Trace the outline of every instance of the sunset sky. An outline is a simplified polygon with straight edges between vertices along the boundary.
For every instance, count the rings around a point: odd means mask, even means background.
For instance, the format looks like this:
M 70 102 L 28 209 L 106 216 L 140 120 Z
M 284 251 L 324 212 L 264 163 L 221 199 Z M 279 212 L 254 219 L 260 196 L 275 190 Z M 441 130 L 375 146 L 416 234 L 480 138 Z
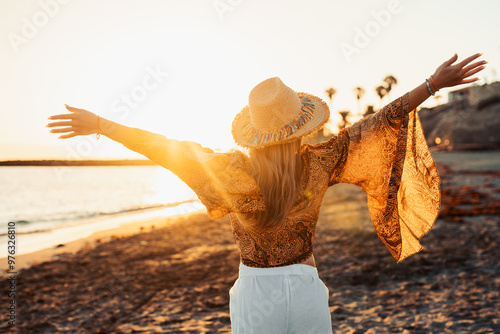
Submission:
M 141 157 L 106 138 L 91 136 L 60 140 L 45 127 L 49 115 L 66 112 L 63 103 L 86 109 L 123 124 L 160 133 L 170 138 L 195 141 L 214 149 L 236 148 L 230 132 L 233 117 L 246 105 L 250 89 L 265 78 L 278 76 L 294 90 L 308 92 L 326 99 L 325 89 L 331 85 L 337 90 L 332 107 L 333 120 L 338 120 L 337 111 L 348 109 L 358 112 L 353 87 L 362 86 L 368 92 L 362 102 L 381 106 L 373 90 L 390 73 L 400 81 L 389 97 L 393 99 L 418 85 L 444 61 L 457 52 L 461 58 L 481 51 L 490 63 L 482 75 L 482 84 L 496 80 L 500 74 L 500 2 L 493 0 L 391 1 L 275 0 L 146 0 L 138 1 L 56 0 L 16 1 L 0 0 L 1 61 L 0 66 L 0 160 L 19 159 L 50 159 L 137 158 Z

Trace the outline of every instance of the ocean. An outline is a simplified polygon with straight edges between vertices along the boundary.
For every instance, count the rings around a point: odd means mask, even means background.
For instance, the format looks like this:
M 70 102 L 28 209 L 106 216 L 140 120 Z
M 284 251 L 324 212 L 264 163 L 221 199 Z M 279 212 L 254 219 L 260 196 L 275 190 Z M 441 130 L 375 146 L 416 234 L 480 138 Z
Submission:
M 159 166 L 17 166 L 1 166 L 0 174 L 0 249 L 7 249 L 8 222 L 15 222 L 18 245 L 16 254 L 28 253 L 90 235 L 96 231 L 115 227 L 133 219 L 152 217 L 154 215 L 174 215 L 204 209 L 194 192 L 169 171 Z
M 0 249 L 4 250 L 4 256 L 0 254 L 0 258 L 6 257 L 7 245 L 8 222 L 15 222 L 17 238 L 16 254 L 25 254 L 86 237 L 97 231 L 114 228 L 131 221 L 148 218 L 180 214 L 205 209 L 194 192 L 169 171 L 159 166 L 80 166 L 70 167 L 26 166 L 7 167 L 0 166 Z M 451 163 L 454 169 L 489 170 L 500 170 L 500 154 L 497 150 L 491 152 L 434 152 L 433 156 L 437 162 Z M 461 184 L 466 185 L 471 182 L 470 177 L 486 177 L 471 175 L 462 179 Z

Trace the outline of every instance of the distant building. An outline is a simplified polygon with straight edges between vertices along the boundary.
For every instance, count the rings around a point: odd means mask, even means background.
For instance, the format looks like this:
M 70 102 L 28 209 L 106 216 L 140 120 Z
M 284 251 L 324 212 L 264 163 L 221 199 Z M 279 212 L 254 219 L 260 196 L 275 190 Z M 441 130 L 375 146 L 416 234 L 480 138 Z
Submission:
M 500 82 L 495 82 L 490 84 L 469 86 L 464 88 L 452 91 L 448 93 L 448 99 L 449 103 L 453 103 L 465 100 L 471 106 L 475 106 L 481 101 L 496 96 L 500 96 Z
M 423 108 L 419 109 L 419 115 L 428 145 L 435 150 L 500 150 L 500 110 L 500 82 L 479 86 L 471 86 L 456 90 L 449 93 L 449 102 L 432 108 Z

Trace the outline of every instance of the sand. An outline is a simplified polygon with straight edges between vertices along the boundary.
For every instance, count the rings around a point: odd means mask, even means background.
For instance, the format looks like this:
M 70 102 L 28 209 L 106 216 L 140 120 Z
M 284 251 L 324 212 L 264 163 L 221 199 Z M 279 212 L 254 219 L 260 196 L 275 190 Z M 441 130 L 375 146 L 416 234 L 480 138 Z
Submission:
M 152 231 L 156 228 L 161 228 L 173 222 L 178 218 L 188 219 L 193 214 L 203 212 L 206 210 L 199 210 L 189 213 L 169 216 L 169 218 L 162 217 L 146 218 L 131 220 L 126 223 L 121 224 L 117 227 L 106 229 L 94 232 L 90 236 L 78 239 L 74 241 L 63 243 L 56 246 L 25 254 L 16 255 L 16 269 L 18 270 L 30 268 L 34 264 L 54 259 L 76 253 L 83 248 L 91 248 L 97 244 L 106 242 L 110 240 L 148 231 Z M 0 272 L 2 278 L 7 278 L 9 275 L 9 270 Z M 3 264 L 7 263 L 8 257 L 2 257 L 0 261 Z M 136 216 L 133 214 L 127 214 L 132 217 Z M 101 222 L 105 224 L 106 220 Z
M 443 209 L 433 229 L 421 241 L 425 250 L 397 264 L 377 236 L 369 220 L 364 192 L 353 185 L 340 185 L 330 188 L 325 197 L 315 240 L 315 255 L 320 276 L 330 290 L 330 305 L 334 333 L 500 333 L 500 170 L 477 170 L 454 168 L 453 163 L 439 164 L 443 185 Z M 9 328 L 5 320 L 0 325 L 0 331 L 26 333 L 230 333 L 229 298 L 228 292 L 237 277 L 239 258 L 227 217 L 217 221 L 210 220 L 205 213 L 196 213 L 186 216 L 157 219 L 141 223 L 142 233 L 136 225 L 128 231 L 115 231 L 100 240 L 82 240 L 80 245 L 66 245 L 51 252 L 62 252 L 49 261 L 37 262 L 17 275 L 17 328 Z M 3 311 L 8 304 L 7 293 L 1 293 L 0 300 Z

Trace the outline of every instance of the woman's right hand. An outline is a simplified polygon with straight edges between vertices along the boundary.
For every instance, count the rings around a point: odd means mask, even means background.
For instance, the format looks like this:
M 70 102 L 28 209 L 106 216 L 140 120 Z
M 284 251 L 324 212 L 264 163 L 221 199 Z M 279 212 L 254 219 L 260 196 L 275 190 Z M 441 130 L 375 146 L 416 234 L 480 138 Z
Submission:
M 47 124 L 46 127 L 52 128 L 49 132 L 56 133 L 67 133 L 57 137 L 60 139 L 65 139 L 83 135 L 94 134 L 98 132 L 98 116 L 92 112 L 82 109 L 72 107 L 65 105 L 67 110 L 72 112 L 68 114 L 53 115 L 47 118 L 50 120 L 61 120 L 63 121 L 54 122 Z
M 458 55 L 456 54 L 437 68 L 432 77 L 438 89 L 441 89 L 447 87 L 452 87 L 457 85 L 471 83 L 481 79 L 477 77 L 472 78 L 468 78 L 484 69 L 488 61 L 478 61 L 471 64 L 472 61 L 480 57 L 483 54 L 479 53 L 465 59 L 459 63 L 453 65 L 458 58 Z

